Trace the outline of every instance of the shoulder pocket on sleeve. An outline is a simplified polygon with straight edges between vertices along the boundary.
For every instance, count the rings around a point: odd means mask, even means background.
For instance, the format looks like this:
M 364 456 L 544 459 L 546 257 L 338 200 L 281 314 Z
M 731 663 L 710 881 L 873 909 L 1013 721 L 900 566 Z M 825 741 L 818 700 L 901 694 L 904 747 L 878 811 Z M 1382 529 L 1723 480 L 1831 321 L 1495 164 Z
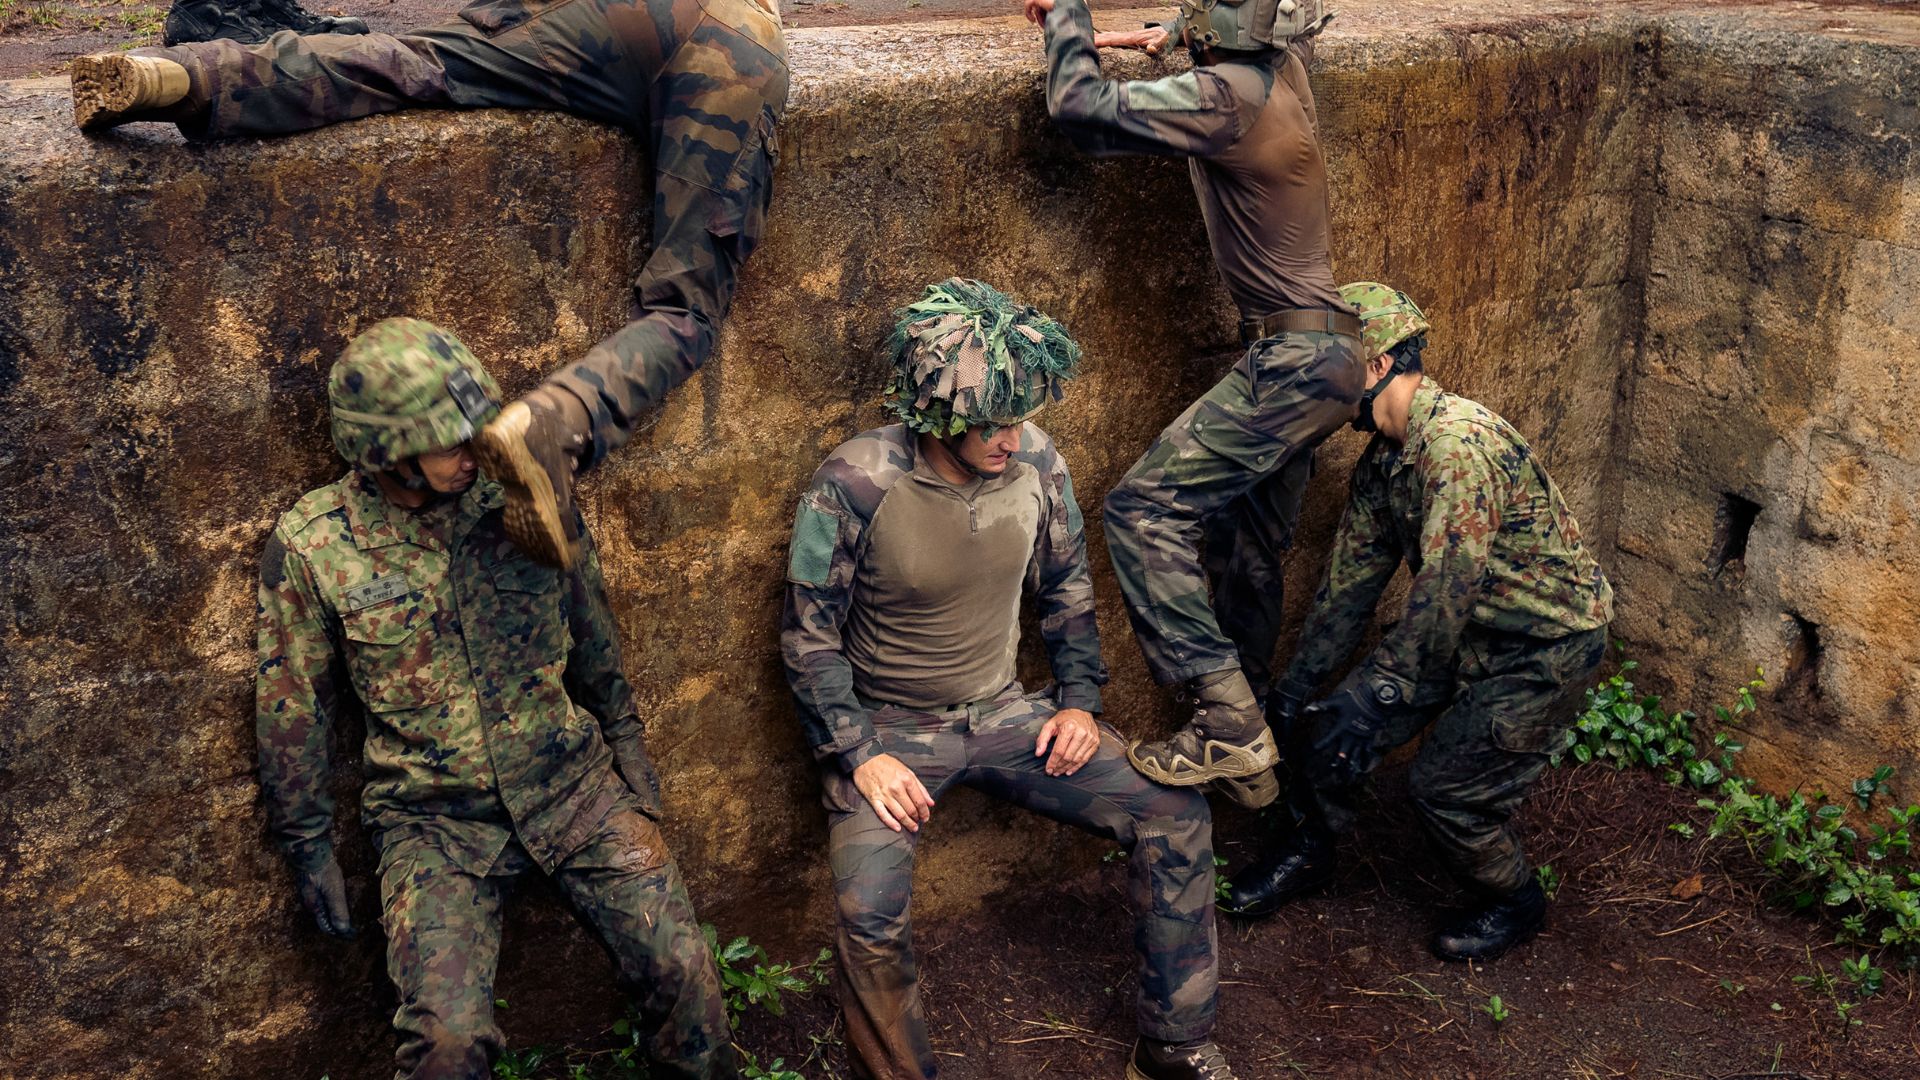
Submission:
M 834 550 L 837 544 L 840 518 L 819 509 L 804 498 L 797 509 L 790 550 L 788 579 L 794 583 L 816 586 L 828 584 L 831 574 Z

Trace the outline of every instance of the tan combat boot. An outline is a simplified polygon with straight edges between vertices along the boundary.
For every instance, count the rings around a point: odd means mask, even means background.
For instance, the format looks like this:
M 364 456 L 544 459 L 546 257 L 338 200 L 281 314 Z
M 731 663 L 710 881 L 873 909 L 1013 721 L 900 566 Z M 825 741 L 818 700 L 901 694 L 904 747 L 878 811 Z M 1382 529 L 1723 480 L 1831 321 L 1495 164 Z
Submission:
M 1174 786 L 1192 786 L 1215 781 L 1258 777 L 1279 762 L 1272 733 L 1243 673 L 1234 668 L 1197 677 L 1189 684 L 1196 701 L 1191 722 L 1166 740 L 1150 744 L 1136 743 L 1129 748 L 1129 758 L 1139 772 L 1156 782 Z
M 1266 807 L 1276 800 L 1280 791 L 1280 786 L 1274 770 L 1270 768 L 1250 777 L 1218 779 L 1207 785 L 1208 790 L 1219 793 L 1245 809 L 1256 810 Z
M 543 387 L 506 406 L 471 443 L 483 471 L 505 489 L 507 500 L 504 522 L 508 534 L 521 549 L 540 562 L 563 569 L 571 569 L 580 545 L 572 499 L 575 468 L 586 446 L 588 425 L 585 407 L 567 390 Z
M 70 70 L 75 124 L 83 130 L 97 130 L 140 119 L 137 113 L 165 108 L 183 101 L 190 89 L 190 74 L 181 63 L 159 57 L 136 56 L 114 53 L 76 57 Z

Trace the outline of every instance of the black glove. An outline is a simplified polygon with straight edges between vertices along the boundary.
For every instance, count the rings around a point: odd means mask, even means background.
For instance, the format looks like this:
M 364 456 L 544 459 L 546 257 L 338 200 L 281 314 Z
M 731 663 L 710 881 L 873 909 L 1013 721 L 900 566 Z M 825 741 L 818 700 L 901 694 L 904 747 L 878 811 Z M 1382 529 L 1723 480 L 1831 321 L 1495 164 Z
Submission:
M 310 869 L 295 866 L 298 888 L 302 901 L 314 917 L 319 929 L 327 935 L 342 939 L 351 939 L 357 936 L 357 930 L 352 924 L 343 874 L 336 858 L 330 851 Z
M 1269 692 L 1266 704 L 1266 711 L 1269 724 L 1274 730 L 1278 738 L 1284 743 L 1288 734 L 1295 725 L 1311 688 L 1289 679 L 1284 679 Z
M 628 732 L 611 744 L 610 748 L 614 756 L 616 769 L 645 812 L 658 820 L 663 811 L 660 778 L 646 750 L 638 721 L 630 721 Z
M 1306 712 L 1325 726 L 1326 733 L 1314 745 L 1315 751 L 1323 751 L 1329 776 L 1336 783 L 1350 783 L 1371 770 L 1378 761 L 1377 737 L 1386 727 L 1388 716 L 1381 702 L 1364 687 L 1356 685 L 1346 688 L 1308 707 Z

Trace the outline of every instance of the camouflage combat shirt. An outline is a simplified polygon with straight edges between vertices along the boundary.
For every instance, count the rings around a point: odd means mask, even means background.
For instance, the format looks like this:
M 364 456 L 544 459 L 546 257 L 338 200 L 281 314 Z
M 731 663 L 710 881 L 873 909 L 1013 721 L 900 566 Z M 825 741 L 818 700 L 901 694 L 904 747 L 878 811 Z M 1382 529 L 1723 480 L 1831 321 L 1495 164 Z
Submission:
M 1604 626 L 1612 617 L 1612 589 L 1582 541 L 1578 524 L 1529 445 L 1508 422 L 1476 402 L 1449 393 L 1425 378 L 1413 396 L 1405 445 L 1376 435 L 1354 469 L 1349 497 L 1326 577 L 1313 602 L 1288 674 L 1296 683 L 1317 688 L 1356 648 L 1382 592 L 1403 559 L 1413 572 L 1406 612 L 1370 655 L 1360 679 L 1379 696 L 1424 706 L 1441 699 L 1450 690 L 1457 642 L 1466 625 L 1549 640 Z M 1392 698 L 1378 693 L 1382 685 L 1392 686 Z
M 860 698 L 918 707 L 964 703 L 944 695 L 972 693 L 951 677 L 957 673 L 984 698 L 1011 683 L 1019 629 L 1016 606 L 1022 586 L 1038 598 L 1041 631 L 1058 685 L 1058 705 L 1098 713 L 1107 672 L 1101 658 L 1082 519 L 1065 462 L 1041 428 L 1027 422 L 1020 446 L 1002 475 L 960 488 L 947 483 L 919 459 L 917 437 L 900 424 L 865 432 L 838 447 L 815 473 L 796 513 L 782 631 L 782 654 L 808 741 L 821 762 L 835 762 L 847 772 L 887 750 Z M 942 548 L 949 559 L 961 544 L 925 544 L 929 529 L 972 530 L 982 549 L 964 565 L 935 567 L 913 545 Z M 1031 520 L 1031 533 L 1017 538 L 1017 558 L 1007 561 L 994 526 Z M 902 645 L 942 657 L 924 672 L 925 690 L 909 686 L 917 667 L 900 652 Z M 1010 580 L 980 580 L 1000 564 Z M 1024 500 L 1036 504 L 1031 515 L 1018 506 Z M 970 629 L 955 618 L 979 617 Z M 928 694 L 940 701 L 897 699 Z
M 404 833 L 424 834 L 469 873 L 484 874 L 514 838 L 549 872 L 584 843 L 624 789 L 606 743 L 638 724 L 596 555 L 590 550 L 571 574 L 537 564 L 520 553 L 503 531 L 501 488 L 483 478 L 456 500 L 412 511 L 389 502 L 370 478 L 356 473 L 307 495 L 279 520 L 264 550 L 258 604 L 257 732 L 261 773 L 272 832 L 296 864 L 312 866 L 330 853 L 331 797 L 327 734 L 344 698 L 359 702 L 365 714 L 363 811 L 381 849 Z
M 1108 81 L 1102 77 L 1086 0 L 1058 0 L 1045 24 L 1049 61 L 1048 110 L 1075 145 L 1094 155 L 1146 154 L 1187 156 L 1193 184 L 1202 208 L 1215 260 L 1243 318 L 1258 318 L 1289 308 L 1320 308 L 1352 312 L 1339 296 L 1331 268 L 1328 185 L 1305 63 L 1311 58 L 1311 38 L 1253 59 L 1205 66 L 1153 81 Z

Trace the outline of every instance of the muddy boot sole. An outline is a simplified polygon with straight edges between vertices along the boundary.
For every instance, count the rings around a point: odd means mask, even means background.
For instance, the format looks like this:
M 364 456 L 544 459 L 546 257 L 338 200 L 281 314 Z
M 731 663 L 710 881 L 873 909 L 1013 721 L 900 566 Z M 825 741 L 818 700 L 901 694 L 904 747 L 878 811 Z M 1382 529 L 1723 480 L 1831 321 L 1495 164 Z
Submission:
M 1145 745 L 1136 742 L 1128 748 L 1129 759 L 1138 771 L 1156 782 L 1170 786 L 1193 786 L 1219 781 L 1258 777 L 1260 773 L 1269 771 L 1280 762 L 1271 730 L 1262 725 L 1259 734 L 1248 744 L 1235 744 L 1204 737 L 1199 738 L 1198 761 L 1184 753 L 1167 751 L 1159 744 Z M 1159 753 L 1142 753 L 1158 749 Z
M 509 536 L 521 549 L 538 561 L 564 570 L 572 567 L 575 554 L 551 479 L 529 449 L 525 439 L 532 416 L 523 408 L 513 417 L 504 414 L 482 429 L 471 445 L 484 473 L 503 487 L 507 501 L 502 520 Z
M 100 130 L 137 119 L 136 113 L 173 104 L 186 96 L 188 85 L 186 69 L 175 63 L 157 58 L 142 58 L 116 54 L 82 56 L 73 60 L 70 72 L 75 125 L 82 130 Z

